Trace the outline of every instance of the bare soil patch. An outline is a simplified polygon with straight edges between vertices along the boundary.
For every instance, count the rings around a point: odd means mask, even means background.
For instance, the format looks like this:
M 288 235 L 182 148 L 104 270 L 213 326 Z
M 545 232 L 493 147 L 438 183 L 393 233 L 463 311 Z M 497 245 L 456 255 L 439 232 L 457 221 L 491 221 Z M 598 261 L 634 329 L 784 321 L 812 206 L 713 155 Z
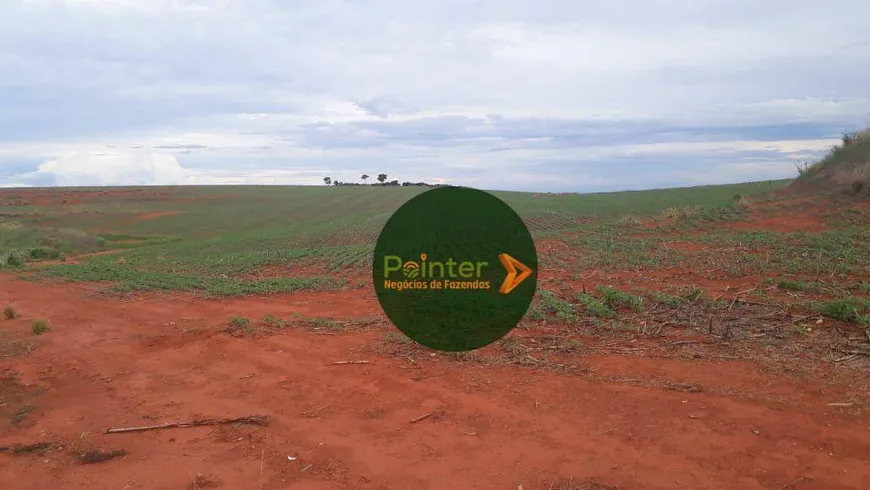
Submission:
M 853 394 L 864 387 L 845 374 L 796 380 L 751 361 L 693 357 L 648 358 L 631 340 L 586 335 L 582 344 L 566 343 L 556 326 L 517 330 L 511 343 L 464 355 L 433 353 L 404 343 L 385 325 L 321 332 L 288 326 L 264 336 L 234 337 L 225 333 L 228 317 L 238 315 L 255 320 L 269 314 L 288 319 L 298 315 L 347 321 L 381 314 L 373 296 L 362 290 L 209 301 L 186 295 L 143 295 L 124 303 L 97 297 L 79 286 L 35 284 L 0 275 L 0 300 L 18 305 L 23 322 L 36 314 L 51 321 L 53 328 L 29 354 L 3 358 L 3 369 L 14 381 L 3 395 L 17 406 L 33 407 L 17 427 L 7 423 L 0 435 L 0 446 L 37 441 L 62 441 L 68 449 L 84 436 L 90 448 L 115 456 L 95 464 L 81 464 L 82 451 L 52 450 L 38 456 L 0 454 L 0 485 L 6 488 L 210 488 L 421 488 L 611 488 L 780 488 L 802 477 L 829 489 L 861 488 L 870 482 L 870 420 Z M 181 420 L 230 417 L 253 413 L 268 414 L 269 425 L 221 425 L 104 435 L 105 428 L 159 424 Z M 538 362 L 548 359 L 546 352 L 567 369 L 549 369 Z M 666 345 L 667 349 L 701 352 L 695 344 Z

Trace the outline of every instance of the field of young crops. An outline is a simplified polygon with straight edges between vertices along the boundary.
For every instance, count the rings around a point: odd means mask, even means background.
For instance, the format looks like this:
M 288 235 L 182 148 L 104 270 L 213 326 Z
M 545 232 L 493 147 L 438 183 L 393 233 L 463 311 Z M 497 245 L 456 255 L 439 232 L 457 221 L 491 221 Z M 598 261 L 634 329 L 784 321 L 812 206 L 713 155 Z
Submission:
M 56 262 L 41 265 L 38 273 L 75 280 L 113 281 L 118 289 L 192 289 L 224 294 L 338 287 L 343 281 L 330 272 L 357 267 L 367 267 L 373 246 L 385 221 L 403 203 L 426 189 L 415 187 L 250 187 L 203 187 L 87 189 L 17 189 L 0 192 L 0 227 L 0 258 L 6 268 L 50 258 Z M 536 239 L 576 229 L 599 234 L 601 226 L 613 226 L 664 213 L 682 213 L 689 208 L 688 218 L 702 220 L 733 213 L 739 197 L 764 193 L 784 185 L 783 181 L 646 191 L 577 195 L 494 192 L 521 215 Z M 324 275 L 296 277 L 288 271 L 305 264 L 317 264 Z M 115 251 L 86 257 L 74 257 L 81 253 Z M 273 274 L 276 267 L 285 272 Z

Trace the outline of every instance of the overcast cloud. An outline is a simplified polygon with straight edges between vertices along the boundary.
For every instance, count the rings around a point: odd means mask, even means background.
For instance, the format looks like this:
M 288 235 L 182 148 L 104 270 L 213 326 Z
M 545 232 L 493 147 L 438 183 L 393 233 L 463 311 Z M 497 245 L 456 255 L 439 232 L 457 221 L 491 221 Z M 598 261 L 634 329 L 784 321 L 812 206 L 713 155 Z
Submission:
M 863 0 L 693 0 L 612 0 L 604 3 L 575 0 L 320 0 L 313 2 L 262 0 L 6 0 L 0 2 L 0 185 L 70 185 L 260 183 L 321 184 L 324 176 L 350 181 L 383 172 L 398 180 L 447 182 L 490 189 L 592 191 L 775 179 L 795 175 L 795 163 L 816 158 L 844 132 L 870 123 L 870 3 Z

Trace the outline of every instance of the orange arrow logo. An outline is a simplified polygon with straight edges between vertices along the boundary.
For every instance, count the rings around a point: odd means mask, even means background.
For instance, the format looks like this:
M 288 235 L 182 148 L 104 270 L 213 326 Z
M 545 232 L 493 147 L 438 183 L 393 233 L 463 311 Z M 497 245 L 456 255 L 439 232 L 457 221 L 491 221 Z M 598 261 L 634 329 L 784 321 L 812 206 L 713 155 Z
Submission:
M 503 253 L 498 256 L 501 262 L 507 271 L 507 275 L 499 290 L 503 294 L 507 294 L 517 287 L 519 284 L 531 275 L 533 271 L 528 267 L 506 253 Z M 521 271 L 519 275 L 517 275 L 517 268 Z

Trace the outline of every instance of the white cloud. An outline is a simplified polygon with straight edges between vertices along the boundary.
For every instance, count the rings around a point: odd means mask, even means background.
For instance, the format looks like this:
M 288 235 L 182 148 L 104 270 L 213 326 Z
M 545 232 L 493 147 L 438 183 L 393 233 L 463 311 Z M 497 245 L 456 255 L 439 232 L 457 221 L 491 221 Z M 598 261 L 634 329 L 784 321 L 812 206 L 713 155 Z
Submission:
M 685 177 L 706 158 L 748 159 L 753 152 L 773 152 L 782 162 L 812 154 L 840 132 L 868 122 L 870 74 L 869 2 L 861 0 L 796 0 L 786 5 L 770 0 L 616 0 L 594 3 L 567 0 L 461 0 L 284 2 L 277 0 L 6 0 L 0 8 L 0 182 L 17 182 L 21 161 L 44 162 L 35 175 L 44 180 L 93 184 L 124 181 L 184 182 L 258 182 L 319 183 L 321 172 L 348 178 L 383 167 L 402 181 L 439 177 L 462 185 L 487 181 L 480 172 L 498 170 L 498 186 L 619 185 L 606 158 L 637 159 L 637 168 L 655 166 L 673 182 Z M 112 144 L 116 155 L 95 156 Z M 172 170 L 155 172 L 155 160 Z M 754 167 L 739 171 L 751 177 Z M 785 127 L 797 121 L 809 126 Z
M 116 152 L 103 152 L 93 151 L 68 153 L 41 163 L 36 171 L 22 176 L 39 182 L 44 181 L 52 182 L 60 186 L 83 186 L 98 185 L 102 186 L 123 185 L 176 185 L 188 183 L 189 171 L 184 169 L 172 155 L 142 151 Z

